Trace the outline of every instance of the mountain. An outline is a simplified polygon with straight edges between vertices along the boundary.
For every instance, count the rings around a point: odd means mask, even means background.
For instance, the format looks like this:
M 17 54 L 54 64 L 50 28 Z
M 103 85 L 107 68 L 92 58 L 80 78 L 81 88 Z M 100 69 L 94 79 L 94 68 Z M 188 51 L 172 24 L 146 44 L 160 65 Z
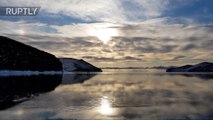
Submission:
M 0 36 L 0 70 L 19 70 L 24 71 L 22 70 L 39 71 L 61 71 L 62 69 L 62 64 L 55 56 L 43 51 L 37 49 L 27 45 L 23 44 L 12 39 L 6 37 Z
M 60 58 L 61 63 L 62 61 L 63 66 L 63 70 L 67 72 L 101 72 L 103 71 L 99 68 L 98 68 L 91 64 L 81 59 L 65 58 Z
M 165 71 L 168 72 L 213 72 L 213 63 L 207 62 L 202 62 L 204 63 L 200 63 L 195 65 L 187 65 L 179 67 L 175 67 L 169 68 Z

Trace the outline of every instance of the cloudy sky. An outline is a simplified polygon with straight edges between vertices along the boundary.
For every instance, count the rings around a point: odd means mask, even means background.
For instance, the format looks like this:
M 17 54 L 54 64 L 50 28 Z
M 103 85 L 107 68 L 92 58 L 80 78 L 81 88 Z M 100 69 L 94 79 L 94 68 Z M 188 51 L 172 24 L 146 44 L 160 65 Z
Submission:
M 93 63 L 101 67 L 112 66 L 145 66 L 168 65 L 180 65 L 205 61 L 213 61 L 213 7 L 213 0 L 65 0 L 61 1 L 55 0 L 0 0 L 0 6 L 21 6 L 25 7 L 29 6 L 34 7 L 41 7 L 37 16 L 0 16 L 0 35 L 11 37 L 19 41 L 46 51 L 51 53 L 59 57 L 70 57 L 84 59 Z

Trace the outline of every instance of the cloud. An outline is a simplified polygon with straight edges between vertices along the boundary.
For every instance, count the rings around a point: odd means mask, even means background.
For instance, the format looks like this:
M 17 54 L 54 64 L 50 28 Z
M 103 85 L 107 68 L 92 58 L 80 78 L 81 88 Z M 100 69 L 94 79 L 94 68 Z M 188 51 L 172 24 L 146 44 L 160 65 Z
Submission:
M 43 12 L 53 14 L 60 14 L 74 18 L 79 18 L 83 20 L 90 21 L 123 21 L 123 19 L 125 19 L 122 13 L 119 8 L 120 8 L 120 4 L 119 1 L 110 0 L 106 1 L 98 0 L 92 0 L 82 1 L 76 0 L 60 1 L 60 2 L 56 0 L 45 0 L 47 1 L 39 0 L 35 1 L 31 0 L 22 0 L 16 1 L 8 0 L 4 0 L 0 2 L 2 6 L 40 6 L 41 8 L 41 10 L 39 14 L 42 14 Z
M 142 61 L 143 59 L 136 57 L 130 56 L 126 56 L 125 55 L 124 60 L 129 60 L 132 61 L 130 60 Z
M 36 23 L 29 23 L 25 21 L 18 21 L 14 22 L 5 20 L 0 20 L 1 29 L 0 30 L 0 34 L 12 34 L 21 35 L 22 33 L 18 32 L 21 30 L 26 32 L 26 34 L 35 34 L 44 35 L 48 35 L 52 33 L 57 33 L 57 30 L 50 26 L 44 23 L 34 22 Z
M 118 56 L 117 58 L 111 57 L 102 57 L 88 56 L 84 56 L 81 58 L 86 59 L 90 61 L 97 61 L 95 62 L 102 61 L 108 62 L 123 61 L 142 61 L 142 59 L 137 57 L 129 56 Z
M 185 58 L 186 58 L 186 56 L 180 55 L 181 56 L 176 56 L 172 59 L 170 60 L 175 61 L 181 60 Z
M 112 62 L 116 60 L 117 59 L 113 58 L 102 57 L 88 56 L 84 56 L 81 58 L 88 59 L 94 61 L 111 61 Z
M 185 51 L 198 48 L 198 46 L 192 43 L 193 44 L 188 44 L 182 47 L 181 50 Z
M 18 22 L 2 21 L 0 22 L 3 29 L 0 30 L 2 35 L 5 35 L 27 44 L 49 52 L 59 57 L 67 57 L 82 58 L 93 61 L 141 61 L 146 62 L 148 61 L 152 63 L 156 61 L 176 61 L 177 63 L 180 58 L 182 63 L 189 61 L 200 62 L 198 61 L 207 60 L 211 62 L 212 58 L 208 56 L 213 52 L 209 51 L 212 47 L 212 25 L 202 25 L 192 24 L 188 25 L 178 24 L 167 24 L 168 18 L 162 18 L 160 19 L 153 19 L 138 23 L 139 24 L 123 24 L 101 23 L 95 23 L 63 25 L 49 25 L 48 27 L 54 30 L 54 32 L 48 32 L 39 31 L 46 27 L 46 24 L 40 23 L 35 23 L 31 24 L 24 21 Z M 117 31 L 117 36 L 110 36 L 111 40 L 107 44 L 103 44 L 103 43 L 97 36 L 89 34 L 91 30 L 101 30 L 103 29 L 113 29 L 113 31 Z M 26 29 L 25 35 L 21 35 L 16 32 L 17 25 L 22 29 Z M 183 56 L 188 56 L 183 59 L 178 57 Z
M 213 39 L 210 40 L 202 42 L 201 47 L 202 48 L 207 48 L 205 49 L 209 50 L 213 49 Z
M 138 22 L 143 21 L 154 18 L 160 17 L 167 9 L 170 2 L 170 0 L 157 0 L 159 1 L 153 0 L 123 0 L 121 1 L 123 13 L 126 18 L 128 22 Z
M 202 2 L 200 0 L 196 1 L 192 0 L 187 1 L 183 0 L 115 0 L 104 1 L 102 0 L 86 0 L 88 1 L 76 0 L 65 1 L 49 0 L 44 1 L 40 0 L 35 1 L 29 0 L 21 0 L 17 1 L 7 0 L 1 0 L 0 4 L 4 6 L 40 6 L 41 10 L 38 16 L 32 17 L 0 17 L 0 34 L 10 37 L 27 44 L 49 52 L 59 57 L 65 57 L 84 58 L 89 60 L 106 61 L 139 61 L 162 64 L 168 64 L 175 61 L 180 62 L 179 60 L 184 63 L 188 61 L 193 62 L 198 62 L 202 60 L 213 60 L 210 56 L 212 47 L 213 31 L 212 23 L 198 20 L 193 11 L 192 6 L 196 6 Z M 212 16 L 211 10 L 206 2 L 203 3 L 198 11 L 201 19 L 203 18 L 200 11 L 206 6 L 206 10 L 207 16 Z M 190 8 L 186 15 L 182 11 L 178 12 L 181 8 L 187 10 L 187 7 L 191 7 Z M 102 38 L 109 38 L 107 44 L 100 40 Z M 205 19 L 212 20 L 205 15 Z M 183 60 L 182 56 L 186 56 Z
M 25 18 L 16 17 L 15 19 L 27 20 L 33 22 L 35 18 L 37 22 L 42 22 L 56 24 L 59 19 L 61 24 L 77 23 L 98 22 L 124 23 L 135 23 L 140 22 L 154 18 L 163 17 L 161 16 L 168 15 L 168 16 L 171 14 L 166 14 L 167 12 L 171 13 L 174 9 L 175 11 L 174 6 L 178 6 L 178 7 L 190 5 L 189 3 L 197 3 L 191 0 L 188 2 L 177 0 L 120 0 L 110 0 L 106 1 L 100 0 L 85 0 L 87 1 L 79 0 L 69 0 L 65 1 L 49 0 L 39 0 L 35 1 L 31 0 L 20 0 L 16 1 L 10 0 L 2 0 L 0 2 L 1 6 L 40 6 L 41 10 L 38 16 L 32 19 L 27 17 Z M 14 19 L 6 18 L 9 20 L 14 20 Z
M 1 0 L 0 2 L 1 6 L 40 6 L 41 10 L 38 16 L 30 18 L 31 17 L 16 17 L 12 18 L 6 17 L 1 17 L 1 19 L 7 19 L 12 21 L 17 20 L 27 20 L 33 22 L 37 21 L 42 22 L 54 24 L 82 23 L 102 21 L 102 22 L 123 23 L 127 22 L 130 23 L 132 22 L 135 23 L 154 18 L 165 17 L 174 17 L 178 18 L 183 17 L 187 19 L 189 18 L 195 21 L 205 23 L 211 23 L 212 19 L 212 13 L 213 9 L 211 7 L 212 1 L 208 0 L 204 1 L 200 0 L 167 0 L 118 0 L 110 0 L 106 1 L 100 0 L 89 0 L 85 1 L 81 0 L 69 0 L 65 1 L 49 0 L 39 0 L 35 1 L 31 0 L 20 0 L 16 1 L 10 0 Z

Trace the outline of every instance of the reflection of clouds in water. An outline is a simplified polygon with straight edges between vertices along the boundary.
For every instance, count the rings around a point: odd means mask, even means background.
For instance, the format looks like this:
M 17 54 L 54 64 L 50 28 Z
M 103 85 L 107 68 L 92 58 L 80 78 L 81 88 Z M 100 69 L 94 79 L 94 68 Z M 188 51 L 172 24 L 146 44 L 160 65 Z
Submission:
M 64 85 L 59 87 L 53 92 L 46 94 L 42 95 L 31 101 L 28 101 L 22 104 L 25 108 L 32 108 L 34 104 L 38 108 L 45 109 L 50 107 L 57 113 L 56 117 L 65 118 L 75 118 L 84 119 L 95 118 L 100 119 L 104 116 L 108 118 L 112 117 L 112 119 L 119 118 L 125 118 L 129 119 L 133 118 L 150 119 L 187 119 L 185 118 L 194 119 L 201 119 L 206 116 L 211 115 L 213 108 L 211 105 L 213 104 L 213 81 L 209 80 L 207 81 L 194 77 L 185 77 L 179 75 L 175 76 L 166 75 L 158 76 L 151 74 L 140 74 L 129 75 L 125 74 L 113 75 L 101 75 L 96 76 L 82 84 Z M 64 108 L 70 108 L 67 110 Z
M 63 103 L 77 105 L 80 103 L 84 105 L 94 105 L 87 102 L 90 101 L 96 101 L 95 99 L 102 97 L 103 94 L 108 94 L 114 97 L 116 101 L 112 101 L 109 105 L 103 105 L 101 109 L 105 112 L 109 110 L 110 106 L 114 106 L 113 109 L 117 107 L 120 114 L 114 115 L 118 117 L 123 116 L 129 118 L 135 118 L 140 117 L 145 118 L 153 114 L 162 117 L 181 118 L 182 116 L 186 116 L 190 114 L 194 117 L 200 117 L 195 115 L 203 114 L 204 115 L 208 113 L 213 107 L 209 106 L 213 103 L 212 97 L 213 99 L 212 88 L 213 86 L 212 81 L 203 81 L 197 78 L 189 78 L 182 76 L 162 76 L 144 75 L 142 78 L 141 75 L 128 76 L 122 75 L 114 75 L 110 76 L 104 75 L 99 75 L 91 80 L 87 81 L 82 85 L 62 86 L 56 89 L 55 94 L 64 94 L 63 98 L 69 99 L 69 103 L 65 102 Z M 95 104 L 100 104 L 97 102 L 92 102 Z M 102 103 L 107 103 L 106 100 Z M 104 107 L 108 109 L 103 110 Z M 66 95 L 69 94 L 69 96 Z

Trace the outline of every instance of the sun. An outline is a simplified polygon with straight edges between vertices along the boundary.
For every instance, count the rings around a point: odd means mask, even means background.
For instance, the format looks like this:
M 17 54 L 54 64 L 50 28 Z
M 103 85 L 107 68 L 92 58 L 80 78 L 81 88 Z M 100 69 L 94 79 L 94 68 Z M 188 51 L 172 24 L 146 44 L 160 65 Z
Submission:
M 26 33 L 26 31 L 22 29 L 18 30 L 17 33 L 21 35 L 25 35 Z
M 111 28 L 96 28 L 94 29 L 90 29 L 89 35 L 92 36 L 94 36 L 98 38 L 102 43 L 107 44 L 108 42 L 109 41 L 113 38 L 111 37 L 118 36 L 118 32 L 117 29 Z

